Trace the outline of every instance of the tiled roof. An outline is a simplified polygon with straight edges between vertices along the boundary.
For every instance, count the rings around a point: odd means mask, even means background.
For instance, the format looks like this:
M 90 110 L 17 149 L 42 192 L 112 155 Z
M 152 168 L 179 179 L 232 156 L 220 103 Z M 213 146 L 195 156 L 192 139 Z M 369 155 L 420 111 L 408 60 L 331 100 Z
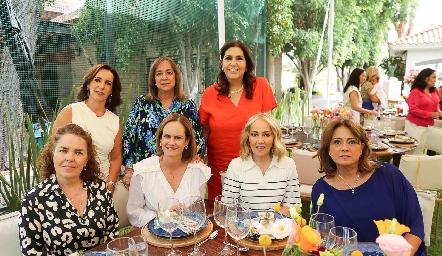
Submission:
M 438 25 L 429 29 L 421 31 L 422 32 L 415 33 L 402 38 L 400 38 L 390 43 L 390 46 L 398 46 L 403 45 L 401 46 L 409 45 L 407 46 L 416 45 L 422 45 L 441 44 L 442 42 L 442 25 Z

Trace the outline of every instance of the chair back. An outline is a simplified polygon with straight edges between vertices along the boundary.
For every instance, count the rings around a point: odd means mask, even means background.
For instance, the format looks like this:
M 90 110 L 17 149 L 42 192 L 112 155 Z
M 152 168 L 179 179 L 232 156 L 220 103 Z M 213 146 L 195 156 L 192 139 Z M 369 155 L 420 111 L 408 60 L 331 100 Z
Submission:
M 19 233 L 18 228 L 18 218 L 20 212 L 16 211 L 0 216 L 0 241 L 1 255 L 15 256 L 22 255 L 20 247 Z
M 119 218 L 119 227 L 120 229 L 126 227 L 130 225 L 130 223 L 127 216 L 127 212 L 126 208 L 129 196 L 129 191 L 124 185 L 121 181 L 117 181 L 115 189 L 114 191 L 113 198 L 114 206 Z
M 399 168 L 411 184 L 417 189 L 429 190 L 434 189 L 438 189 L 442 188 L 442 179 L 438 178 L 440 176 L 442 163 L 442 155 L 433 156 L 421 155 L 402 155 L 400 163 Z
M 431 126 L 429 126 L 427 132 L 425 141 L 421 143 L 424 143 L 424 148 L 435 151 L 441 153 L 442 153 L 442 128 Z
M 292 152 L 292 157 L 295 162 L 298 175 L 299 183 L 301 184 L 314 185 L 315 181 L 325 175 L 318 172 L 320 164 L 318 158 L 311 159 L 317 153 L 299 149 L 294 149 Z

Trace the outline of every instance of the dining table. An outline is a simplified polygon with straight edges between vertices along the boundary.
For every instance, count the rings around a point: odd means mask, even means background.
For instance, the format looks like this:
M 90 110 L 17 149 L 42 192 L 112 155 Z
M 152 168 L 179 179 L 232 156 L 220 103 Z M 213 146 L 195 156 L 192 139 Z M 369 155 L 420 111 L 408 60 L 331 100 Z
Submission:
M 224 246 L 223 242 L 224 240 L 224 229 L 218 226 L 213 219 L 213 215 L 214 201 L 205 199 L 206 211 L 207 215 L 211 215 L 210 220 L 213 225 L 213 231 L 217 230 L 218 234 L 216 238 L 208 241 L 201 245 L 201 248 L 205 248 L 207 256 L 217 255 L 218 248 Z M 149 252 L 149 255 L 163 255 L 167 252 L 170 251 L 170 247 L 160 247 L 149 244 L 148 248 Z M 250 249 L 247 251 L 241 251 L 239 255 L 258 256 L 263 256 L 263 250 Z M 130 231 L 126 234 L 122 236 L 127 237 L 133 237 L 141 234 L 143 229 L 136 227 L 132 227 Z M 90 252 L 106 251 L 107 242 L 87 251 Z M 265 255 L 272 256 L 280 256 L 284 250 L 282 249 L 271 251 L 267 250 Z M 188 246 L 177 248 L 175 245 L 174 248 L 180 250 L 185 256 L 187 251 L 193 248 L 193 244 Z M 228 235 L 228 242 L 232 244 L 236 244 Z

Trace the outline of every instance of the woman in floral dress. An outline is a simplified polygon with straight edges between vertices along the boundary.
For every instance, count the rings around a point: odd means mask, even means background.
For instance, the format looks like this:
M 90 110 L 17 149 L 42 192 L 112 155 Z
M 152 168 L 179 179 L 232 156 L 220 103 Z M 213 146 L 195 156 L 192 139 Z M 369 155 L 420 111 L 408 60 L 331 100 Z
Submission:
M 142 160 L 155 155 L 156 150 L 155 139 L 155 134 L 161 121 L 172 113 L 178 113 L 183 115 L 189 119 L 192 125 L 197 144 L 197 153 L 200 157 L 205 144 L 202 134 L 202 130 L 197 110 L 195 104 L 191 99 L 186 97 L 183 92 L 181 74 L 177 66 L 173 60 L 167 57 L 163 56 L 156 59 L 150 68 L 149 77 L 149 93 L 138 97 L 134 105 L 126 122 L 123 134 L 123 163 L 126 175 L 123 179 L 124 184 L 129 185 L 131 177 L 133 173 L 132 165 Z

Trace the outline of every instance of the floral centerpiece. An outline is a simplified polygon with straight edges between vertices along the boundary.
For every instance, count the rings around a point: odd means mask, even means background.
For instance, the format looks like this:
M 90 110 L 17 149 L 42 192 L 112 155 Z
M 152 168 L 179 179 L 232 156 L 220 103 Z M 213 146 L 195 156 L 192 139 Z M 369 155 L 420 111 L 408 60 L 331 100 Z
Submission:
M 404 76 L 403 79 L 403 83 L 405 84 L 412 85 L 415 79 L 420 72 L 422 70 L 414 69 L 410 69 L 409 73 Z
M 321 237 L 319 232 L 308 225 L 306 225 L 306 220 L 301 217 L 301 209 L 299 205 L 297 205 L 290 208 L 290 218 L 280 219 L 275 220 L 275 224 L 273 226 L 273 231 L 271 235 L 276 239 L 281 239 L 287 237 L 287 243 L 283 253 L 284 256 L 318 255 L 327 256 L 338 256 L 342 255 L 342 250 L 327 250 L 325 247 L 317 246 L 322 243 Z M 260 239 L 260 243 L 263 247 L 270 245 L 268 235 L 261 235 Z M 323 205 L 324 195 L 321 194 L 317 202 L 318 207 L 317 212 L 319 212 L 319 208 Z M 278 213 L 282 207 L 278 204 L 275 204 L 273 209 Z
M 401 224 L 394 218 L 391 220 L 384 220 L 374 221 L 378 229 L 380 235 L 376 240 L 376 242 L 385 254 L 387 256 L 406 256 L 411 254 L 412 247 L 406 240 L 402 235 L 402 234 L 406 232 L 410 232 L 409 227 Z
M 349 111 L 342 106 L 344 105 L 339 104 L 329 109 L 319 108 L 313 108 L 311 111 L 311 117 L 313 121 L 313 131 L 312 138 L 316 139 L 320 139 L 320 136 L 324 128 L 327 123 L 338 118 L 344 117 L 345 118 L 352 119 L 354 118 L 351 111 Z

